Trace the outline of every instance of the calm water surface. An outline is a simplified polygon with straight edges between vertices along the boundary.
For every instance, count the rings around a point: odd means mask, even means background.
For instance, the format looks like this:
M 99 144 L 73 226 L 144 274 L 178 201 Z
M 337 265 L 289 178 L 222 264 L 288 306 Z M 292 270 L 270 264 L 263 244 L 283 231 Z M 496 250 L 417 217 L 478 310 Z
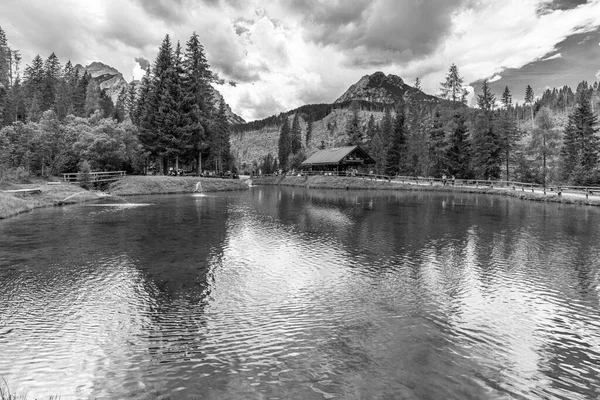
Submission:
M 528 202 L 501 197 L 451 194 L 303 190 L 295 188 L 256 187 L 247 192 L 128 198 L 129 204 L 117 201 L 40 210 L 0 222 L 0 373 L 13 391 L 33 397 L 150 399 L 154 398 L 259 399 L 413 399 L 518 398 L 597 399 L 600 395 L 600 209 Z

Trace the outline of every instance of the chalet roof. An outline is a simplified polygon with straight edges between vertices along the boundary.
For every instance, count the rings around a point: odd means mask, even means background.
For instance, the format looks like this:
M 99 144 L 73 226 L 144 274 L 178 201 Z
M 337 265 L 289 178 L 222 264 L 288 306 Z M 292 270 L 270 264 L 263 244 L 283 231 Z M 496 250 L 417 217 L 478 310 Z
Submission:
M 304 165 L 327 164 L 340 164 L 344 158 L 356 150 L 358 156 L 359 156 L 366 161 L 364 162 L 370 164 L 375 162 L 360 146 L 357 145 L 353 146 L 346 146 L 320 150 L 312 155 L 301 164 Z

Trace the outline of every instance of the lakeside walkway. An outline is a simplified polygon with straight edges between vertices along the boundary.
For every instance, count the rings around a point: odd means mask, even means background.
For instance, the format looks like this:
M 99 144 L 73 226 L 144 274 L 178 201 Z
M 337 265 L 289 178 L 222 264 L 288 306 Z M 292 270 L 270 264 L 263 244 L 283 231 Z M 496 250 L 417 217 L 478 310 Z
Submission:
M 505 181 L 491 181 L 456 179 L 453 184 L 451 179 L 447 179 L 445 186 L 442 179 L 423 177 L 391 177 L 380 175 L 364 174 L 344 175 L 312 173 L 304 174 L 272 175 L 255 176 L 251 178 L 255 184 L 268 184 L 298 186 L 310 188 L 338 189 L 395 190 L 451 191 L 484 194 L 498 194 L 533 201 L 588 205 L 600 206 L 600 187 L 556 186 L 548 186 L 544 189 L 543 185 L 528 183 Z

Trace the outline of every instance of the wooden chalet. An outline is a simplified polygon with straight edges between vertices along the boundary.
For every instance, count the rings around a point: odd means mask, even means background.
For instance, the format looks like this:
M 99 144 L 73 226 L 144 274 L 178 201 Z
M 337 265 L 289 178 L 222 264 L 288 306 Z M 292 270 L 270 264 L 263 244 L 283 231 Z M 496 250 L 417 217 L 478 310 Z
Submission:
M 305 160 L 301 165 L 302 170 L 315 171 L 332 171 L 341 172 L 356 169 L 366 165 L 371 165 L 375 164 L 374 159 L 367 154 L 358 144 L 354 146 L 347 146 L 321 150 L 315 153 Z

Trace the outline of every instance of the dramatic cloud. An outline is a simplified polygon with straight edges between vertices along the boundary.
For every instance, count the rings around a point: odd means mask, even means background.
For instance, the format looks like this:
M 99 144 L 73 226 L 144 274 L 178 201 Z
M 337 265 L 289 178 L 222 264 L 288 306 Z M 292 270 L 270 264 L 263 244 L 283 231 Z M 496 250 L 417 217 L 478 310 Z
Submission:
M 86 65 L 94 61 L 101 61 L 121 71 L 126 79 L 140 79 L 147 65 L 152 63 L 165 34 L 169 34 L 174 43 L 180 40 L 182 48 L 195 30 L 199 35 L 212 70 L 225 82 L 236 82 L 218 88 L 234 111 L 248 120 L 264 117 L 308 103 L 333 101 L 362 76 L 379 70 L 399 75 L 410 85 L 419 77 L 426 92 L 436 94 L 450 64 L 455 63 L 466 82 L 477 92 L 482 78 L 489 77 L 495 91 L 507 84 L 515 96 L 520 96 L 520 88 L 530 84 L 536 88 L 551 84 L 573 84 L 572 79 L 592 80 L 598 69 L 600 30 L 600 0 L 522 0 L 518 3 L 501 0 L 278 0 L 267 2 L 256 0 L 54 0 L 51 6 L 44 0 L 3 0 L 0 4 L 0 25 L 6 32 L 11 46 L 22 51 L 25 65 L 38 53 L 44 58 L 54 51 L 63 64 L 68 60 Z
M 142 57 L 139 57 L 135 58 L 135 60 L 143 70 L 146 70 L 149 66 L 150 68 L 150 62 L 144 58 Z

